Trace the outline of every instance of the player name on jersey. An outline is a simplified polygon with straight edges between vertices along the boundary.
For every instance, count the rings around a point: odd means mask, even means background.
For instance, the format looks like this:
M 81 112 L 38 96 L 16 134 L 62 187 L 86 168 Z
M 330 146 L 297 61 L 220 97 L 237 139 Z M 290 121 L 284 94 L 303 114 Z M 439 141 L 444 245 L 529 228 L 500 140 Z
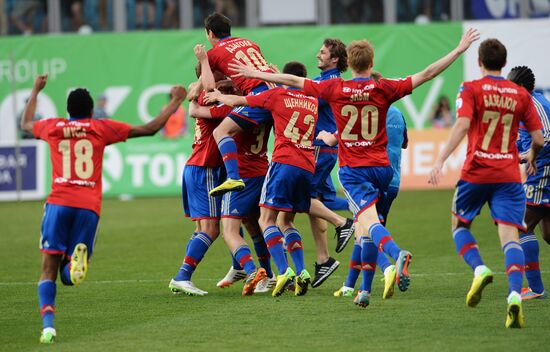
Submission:
M 498 94 L 494 94 L 490 95 L 483 95 L 484 100 L 484 104 L 486 108 L 495 107 L 515 111 L 517 103 L 517 100 L 511 97 L 502 96 Z M 510 93 L 513 94 L 517 94 L 517 90 L 516 93 Z

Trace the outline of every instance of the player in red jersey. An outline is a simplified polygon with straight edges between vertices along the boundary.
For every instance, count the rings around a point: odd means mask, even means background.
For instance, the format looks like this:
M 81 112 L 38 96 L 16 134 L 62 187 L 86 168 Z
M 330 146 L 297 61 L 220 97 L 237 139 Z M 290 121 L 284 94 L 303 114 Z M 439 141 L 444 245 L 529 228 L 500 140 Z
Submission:
M 201 56 L 200 60 L 202 67 L 201 81 L 205 90 L 209 91 L 215 88 L 215 84 L 212 73 L 214 71 L 219 71 L 228 77 L 232 74 L 228 66 L 234 59 L 252 65 L 261 71 L 273 72 L 263 56 L 258 45 L 248 39 L 231 37 L 231 21 L 223 15 L 215 13 L 205 19 L 206 36 L 212 47 L 207 54 Z M 241 131 L 249 129 L 271 119 L 271 115 L 268 110 L 249 107 L 238 107 L 232 111 L 214 132 L 214 136 L 216 140 L 226 168 L 227 180 L 210 192 L 212 196 L 219 196 L 229 191 L 240 191 L 246 186 L 241 179 L 237 157 L 237 147 L 232 137 Z M 254 95 L 269 89 L 263 81 L 241 77 L 231 78 L 243 95 Z
M 238 149 L 238 160 L 241 165 L 241 175 L 247 188 L 240 192 L 227 192 L 223 197 L 221 213 L 223 230 L 223 238 L 232 254 L 234 261 L 227 275 L 218 283 L 218 287 L 226 287 L 247 276 L 243 290 L 243 295 L 250 295 L 256 291 L 256 285 L 260 284 L 265 288 L 259 291 L 266 292 L 272 275 L 269 252 L 263 239 L 258 223 L 259 210 L 258 206 L 263 182 L 268 169 L 267 147 L 271 126 L 271 120 L 256 127 L 242 132 L 236 135 L 235 139 Z M 262 268 L 258 271 L 252 259 L 250 250 L 240 231 L 243 222 L 251 237 Z M 204 119 L 223 118 L 227 115 L 212 114 L 212 108 L 200 107 L 193 105 L 191 109 L 194 117 Z M 231 111 L 232 107 L 218 103 L 217 108 Z M 216 149 L 215 153 L 219 155 Z
M 232 95 L 222 95 L 218 92 L 208 93 L 208 100 L 216 100 L 231 106 L 247 106 L 258 107 L 270 110 L 274 116 L 275 143 L 272 160 L 263 188 L 260 203 L 260 225 L 270 253 L 278 268 L 279 274 L 272 295 L 276 297 L 282 294 L 288 282 L 297 276 L 295 294 L 300 295 L 306 294 L 311 278 L 305 267 L 301 237 L 293 222 L 296 212 L 309 212 L 311 205 L 311 187 L 315 165 L 315 160 L 313 144 L 313 134 L 318 114 L 318 102 L 316 98 L 306 95 L 301 91 L 278 87 L 255 95 L 243 97 Z M 306 71 L 304 64 L 292 62 L 285 65 L 284 72 L 291 72 L 305 77 Z M 283 247 L 283 234 L 286 247 L 296 266 L 296 274 L 289 266 Z M 282 214 L 277 228 L 278 213 Z
M 262 72 L 236 61 L 229 66 L 236 72 L 236 76 L 243 76 L 296 87 L 304 89 L 305 94 L 309 94 L 325 100 L 330 104 L 336 120 L 339 144 L 339 177 L 357 220 L 363 229 L 367 229 L 367 234 L 363 240 L 362 261 L 365 290 L 356 297 L 355 303 L 364 308 L 369 304 L 370 290 L 374 273 L 378 247 L 382 249 L 396 261 L 397 271 L 396 283 L 402 291 L 407 290 L 409 283 L 408 267 L 412 253 L 400 249 L 395 243 L 386 229 L 380 224 L 375 205 L 380 194 L 386 191 L 393 174 L 387 155 L 386 112 L 393 102 L 410 93 L 417 87 L 439 74 L 457 59 L 479 36 L 475 30 L 467 30 L 456 48 L 447 55 L 429 66 L 424 70 L 402 80 L 381 79 L 378 83 L 370 78 L 374 61 L 374 50 L 369 42 L 365 40 L 353 42 L 347 47 L 348 61 L 354 79 L 346 81 L 339 78 L 317 82 L 295 76 Z
M 478 61 L 483 78 L 461 84 L 457 102 L 457 120 L 451 132 L 448 142 L 437 159 L 430 176 L 430 183 L 437 184 L 445 161 L 467 134 L 468 138 L 467 155 L 453 201 L 452 231 L 457 251 L 471 267 L 474 272 L 474 278 L 466 299 L 467 306 L 474 307 L 479 303 L 483 288 L 493 281 L 493 273 L 484 264 L 479 252 L 477 243 L 470 230 L 471 223 L 487 201 L 497 228 L 505 257 L 506 271 L 509 283 L 508 310 L 505 324 L 506 328 L 521 328 L 524 323 L 521 301 L 522 274 L 524 267 L 524 254 L 519 242 L 518 229 L 526 230 L 523 220 L 525 209 L 525 195 L 521 183 L 518 152 L 516 144 L 519 125 L 521 121 L 532 136 L 532 144 L 527 159 L 527 170 L 530 175 L 536 172 L 536 157 L 543 145 L 542 124 L 527 90 L 501 77 L 501 71 L 506 63 L 507 52 L 503 44 L 496 39 L 488 39 L 480 44 Z
M 46 86 L 47 74 L 36 77 L 33 89 L 27 103 L 21 125 L 22 130 L 33 133 L 36 138 L 44 140 L 49 144 L 52 166 L 52 190 L 46 202 L 41 231 L 40 247 L 42 254 L 42 271 L 38 285 L 38 292 L 40 311 L 43 321 L 43 329 L 40 339 L 42 343 L 54 343 L 56 333 L 54 326 L 55 304 L 57 272 L 60 272 L 61 280 L 64 285 L 75 285 L 81 283 L 86 277 L 88 261 L 92 253 L 100 213 L 102 194 L 101 174 L 104 148 L 108 145 L 124 141 L 129 138 L 153 135 L 163 127 L 168 119 L 177 109 L 187 94 L 183 87 L 173 87 L 171 91 L 172 98 L 169 103 L 157 117 L 145 125 L 135 126 L 109 119 L 92 119 L 93 101 L 88 91 L 81 88 L 72 91 L 67 98 L 67 110 L 71 118 L 56 118 L 33 121 L 35 113 L 38 93 Z

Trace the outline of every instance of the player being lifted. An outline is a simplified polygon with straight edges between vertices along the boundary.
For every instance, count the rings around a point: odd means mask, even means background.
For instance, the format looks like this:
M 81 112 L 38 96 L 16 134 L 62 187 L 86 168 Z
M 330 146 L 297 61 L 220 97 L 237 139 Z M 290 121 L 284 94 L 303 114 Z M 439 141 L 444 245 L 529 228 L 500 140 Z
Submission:
M 231 37 L 231 20 L 221 14 L 215 13 L 205 19 L 206 36 L 212 47 L 201 61 L 203 67 L 201 81 L 205 90 L 210 91 L 215 88 L 215 82 L 212 75 L 207 72 L 204 68 L 205 63 L 209 65 L 212 71 L 219 71 L 229 78 L 232 73 L 227 65 L 234 60 L 239 60 L 256 68 L 263 71 L 272 72 L 262 54 L 258 45 L 248 39 Z M 243 189 L 245 185 L 239 173 L 239 167 L 237 157 L 237 147 L 233 138 L 238 132 L 255 127 L 266 121 L 271 119 L 271 113 L 266 109 L 247 107 L 236 107 L 221 123 L 214 131 L 214 136 L 223 159 L 228 178 L 220 185 L 209 192 L 213 196 L 219 196 L 230 191 L 238 191 Z M 245 95 L 254 95 L 267 90 L 268 86 L 261 80 L 240 77 L 232 78 L 236 87 Z
M 260 223 L 267 246 L 279 272 L 272 296 L 277 297 L 283 293 L 287 283 L 296 277 L 295 295 L 304 295 L 312 278 L 305 268 L 304 257 L 301 237 L 293 222 L 296 212 L 309 212 L 311 204 L 311 186 L 315 165 L 313 142 L 313 135 L 318 113 L 318 102 L 316 98 L 306 95 L 301 91 L 279 87 L 258 94 L 244 97 L 229 95 L 222 95 L 216 91 L 207 95 L 209 100 L 216 100 L 231 106 L 251 106 L 270 110 L 273 115 L 275 134 L 275 144 L 270 167 L 263 186 L 260 204 Z M 285 64 L 283 71 L 303 77 L 307 75 L 305 66 L 297 61 Z M 289 267 L 283 246 L 283 238 L 286 247 L 295 265 L 296 273 Z M 276 224 L 280 212 L 279 225 Z
M 525 218 L 526 231 L 521 231 L 519 239 L 525 258 L 525 274 L 529 287 L 522 289 L 522 299 L 547 298 L 548 294 L 544 287 L 541 276 L 539 261 L 539 244 L 534 232 L 536 226 L 539 225 L 545 241 L 550 245 L 550 214 L 549 210 L 550 202 L 550 186 L 548 180 L 550 176 L 550 103 L 542 93 L 534 92 L 535 82 L 535 75 L 529 67 L 519 65 L 511 70 L 507 77 L 511 81 L 525 88 L 531 94 L 533 102 L 543 125 L 544 147 L 537 157 L 536 164 L 537 170 L 536 174 L 528 176 L 524 184 L 524 189 L 527 199 Z M 521 159 L 526 159 L 531 145 L 531 138 L 529 133 L 524 127 L 520 127 L 519 132 L 520 137 L 517 143 Z
M 400 249 L 387 231 L 380 223 L 375 205 L 381 193 L 386 191 L 391 181 L 393 173 L 387 155 L 386 113 L 389 107 L 393 102 L 410 93 L 415 88 L 438 75 L 458 58 L 479 36 L 475 30 L 470 29 L 465 33 L 457 47 L 444 57 L 432 64 L 422 71 L 400 80 L 382 79 L 377 83 L 370 77 L 374 62 L 374 51 L 372 45 L 366 40 L 352 42 L 347 49 L 349 66 L 352 72 L 352 80 L 335 79 L 318 82 L 291 75 L 266 73 L 236 61 L 230 65 L 237 75 L 302 88 L 305 94 L 314 96 L 325 100 L 330 104 L 336 120 L 339 144 L 339 178 L 347 197 L 361 227 L 367 231 L 362 242 L 362 261 L 372 274 L 366 281 L 365 289 L 356 300 L 360 306 L 368 305 L 378 250 L 379 247 L 396 261 L 396 282 L 401 290 L 407 290 L 410 281 L 408 267 L 412 256 L 410 252 Z
M 466 299 L 467 306 L 474 307 L 480 302 L 483 289 L 493 280 L 493 274 L 489 268 L 485 266 L 479 252 L 477 243 L 470 230 L 471 223 L 480 211 L 484 204 L 488 202 L 492 217 L 498 228 L 498 232 L 505 259 L 505 264 L 509 287 L 507 318 L 505 324 L 507 328 L 523 328 L 524 321 L 521 303 L 521 292 L 524 263 L 524 254 L 518 238 L 518 229 L 525 230 L 523 219 L 525 211 L 525 195 L 521 183 L 518 152 L 516 145 L 519 125 L 522 121 L 532 138 L 531 148 L 526 158 L 528 174 L 534 174 L 536 170 L 536 156 L 543 146 L 542 125 L 529 94 L 525 89 L 501 77 L 501 70 L 505 66 L 507 53 L 503 44 L 496 39 L 487 39 L 480 44 L 478 61 L 483 77 L 477 80 L 462 83 L 457 101 L 457 121 L 453 127 L 447 143 L 437 159 L 430 176 L 430 183 L 437 184 L 444 162 L 457 147 L 464 137 L 468 135 L 467 156 L 457 185 L 452 208 L 452 224 L 453 238 L 458 252 L 474 272 L 474 278 Z
M 42 253 L 42 270 L 38 287 L 38 296 L 43 325 L 40 343 L 53 343 L 57 333 L 54 327 L 56 288 L 56 280 L 59 271 L 63 285 L 76 285 L 83 282 L 87 273 L 88 261 L 92 254 L 100 214 L 102 194 L 102 165 L 104 148 L 108 145 L 124 141 L 129 138 L 153 135 L 163 127 L 168 119 L 181 104 L 186 95 L 185 89 L 179 86 L 172 88 L 170 102 L 157 117 L 145 125 L 135 126 L 109 119 L 92 119 L 93 101 L 88 91 L 81 88 L 71 91 L 67 100 L 67 108 L 70 118 L 55 118 L 33 121 L 39 92 L 45 87 L 48 75 L 40 75 L 36 79 L 21 122 L 21 129 L 49 143 L 52 166 L 52 190 L 46 202 L 41 229 L 40 249 Z

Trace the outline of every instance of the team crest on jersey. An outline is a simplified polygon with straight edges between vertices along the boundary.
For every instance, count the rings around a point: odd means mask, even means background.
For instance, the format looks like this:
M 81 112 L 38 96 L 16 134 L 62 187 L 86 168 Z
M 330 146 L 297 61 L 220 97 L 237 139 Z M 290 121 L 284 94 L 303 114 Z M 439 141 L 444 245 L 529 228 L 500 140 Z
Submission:
M 456 101 L 456 109 L 460 109 L 462 107 L 463 103 L 463 99 L 459 97 Z

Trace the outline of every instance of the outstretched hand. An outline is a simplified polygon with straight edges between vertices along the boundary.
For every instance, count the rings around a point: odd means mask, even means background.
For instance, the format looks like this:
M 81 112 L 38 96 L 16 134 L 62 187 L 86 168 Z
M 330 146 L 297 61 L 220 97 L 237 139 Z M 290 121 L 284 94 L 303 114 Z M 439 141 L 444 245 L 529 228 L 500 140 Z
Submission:
M 48 77 L 48 74 L 44 74 L 36 77 L 33 88 L 37 93 L 41 91 L 46 85 Z
M 465 52 L 470 46 L 473 42 L 478 40 L 480 37 L 480 33 L 476 30 L 478 29 L 470 28 L 463 35 L 457 47 L 457 50 L 461 53 Z
M 235 74 L 230 76 L 233 77 L 242 77 L 253 78 L 254 73 L 258 71 L 252 66 L 247 65 L 236 59 L 234 59 L 230 62 L 229 62 L 228 66 L 230 70 L 235 72 Z

